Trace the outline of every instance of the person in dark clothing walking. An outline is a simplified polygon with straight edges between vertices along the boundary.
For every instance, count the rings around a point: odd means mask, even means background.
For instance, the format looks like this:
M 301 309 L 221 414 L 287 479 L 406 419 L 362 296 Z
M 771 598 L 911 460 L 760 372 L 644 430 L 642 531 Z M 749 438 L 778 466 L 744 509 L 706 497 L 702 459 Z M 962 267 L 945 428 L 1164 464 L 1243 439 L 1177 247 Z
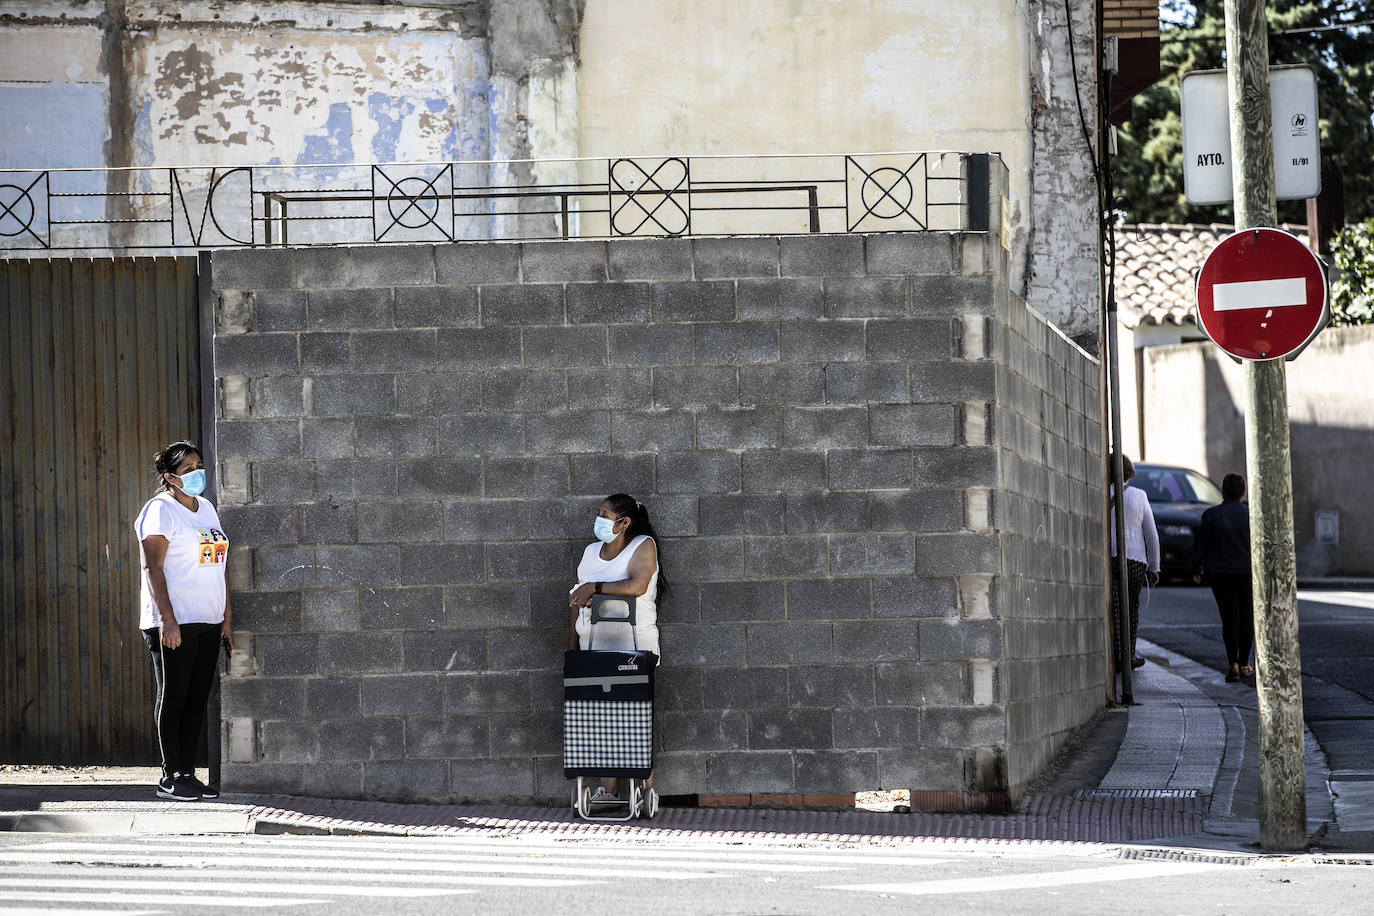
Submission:
M 1227 474 L 1222 483 L 1223 503 L 1204 511 L 1193 549 L 1194 582 L 1209 584 L 1215 598 L 1222 623 L 1223 637 L 1228 659 L 1227 682 L 1253 676 L 1254 670 L 1249 661 L 1254 641 L 1250 544 L 1250 527 L 1248 506 L 1240 500 L 1245 492 L 1245 481 L 1239 474 Z

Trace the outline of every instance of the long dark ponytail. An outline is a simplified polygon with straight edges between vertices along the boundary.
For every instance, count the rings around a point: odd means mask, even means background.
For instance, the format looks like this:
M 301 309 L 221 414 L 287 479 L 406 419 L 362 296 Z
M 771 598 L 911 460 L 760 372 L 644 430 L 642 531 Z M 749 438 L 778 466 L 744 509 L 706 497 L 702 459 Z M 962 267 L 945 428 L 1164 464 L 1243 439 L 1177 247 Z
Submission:
M 630 518 L 630 524 L 625 533 L 627 543 L 640 535 L 645 535 L 655 541 L 658 559 L 658 595 L 665 595 L 669 590 L 669 583 L 664 571 L 663 556 L 663 546 L 654 529 L 646 506 L 628 494 L 618 493 L 607 497 L 605 501 L 618 516 Z

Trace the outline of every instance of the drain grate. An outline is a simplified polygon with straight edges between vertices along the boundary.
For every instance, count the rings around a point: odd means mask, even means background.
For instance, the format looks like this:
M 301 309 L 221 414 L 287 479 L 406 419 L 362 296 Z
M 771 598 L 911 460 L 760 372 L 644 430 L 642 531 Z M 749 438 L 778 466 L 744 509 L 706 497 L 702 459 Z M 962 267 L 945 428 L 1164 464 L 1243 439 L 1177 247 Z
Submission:
M 1319 865 L 1331 865 L 1348 866 L 1352 865 L 1365 866 L 1374 865 L 1374 858 L 1351 858 L 1329 857 L 1314 857 L 1313 863 Z
M 1119 852 L 1118 858 L 1129 860 L 1165 861 L 1174 862 L 1245 866 L 1262 860 L 1255 856 L 1243 856 L 1220 854 L 1212 854 L 1189 851 L 1157 849 L 1126 849 Z
M 1198 791 L 1194 789 L 1080 789 L 1075 791 L 1074 797 L 1088 799 L 1116 798 L 1190 799 L 1198 797 Z

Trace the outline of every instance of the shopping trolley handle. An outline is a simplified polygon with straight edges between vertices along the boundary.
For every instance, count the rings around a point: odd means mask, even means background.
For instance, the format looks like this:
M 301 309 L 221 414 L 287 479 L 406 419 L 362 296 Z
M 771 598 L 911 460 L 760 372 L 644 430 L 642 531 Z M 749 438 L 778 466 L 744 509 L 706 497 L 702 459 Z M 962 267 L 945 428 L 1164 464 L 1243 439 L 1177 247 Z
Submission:
M 636 598 L 632 596 L 617 596 L 601 594 L 594 594 L 591 599 L 590 610 L 590 623 L 595 624 L 603 621 L 627 623 L 633 627 L 636 623 Z M 603 613 L 602 607 L 608 602 L 616 604 L 624 603 L 628 613 L 624 616 L 611 616 Z

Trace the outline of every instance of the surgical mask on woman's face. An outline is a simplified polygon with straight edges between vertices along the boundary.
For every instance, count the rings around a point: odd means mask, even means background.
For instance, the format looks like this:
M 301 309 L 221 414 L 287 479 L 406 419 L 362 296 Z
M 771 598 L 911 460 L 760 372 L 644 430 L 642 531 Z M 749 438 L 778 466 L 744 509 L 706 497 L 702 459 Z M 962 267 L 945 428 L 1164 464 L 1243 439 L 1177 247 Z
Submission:
M 182 491 L 188 496 L 197 497 L 204 492 L 206 484 L 206 478 L 204 469 L 196 469 L 180 475 Z
M 598 516 L 594 521 L 594 533 L 597 539 L 603 542 L 609 543 L 614 540 L 616 536 L 613 530 L 615 521 L 607 518 Z

